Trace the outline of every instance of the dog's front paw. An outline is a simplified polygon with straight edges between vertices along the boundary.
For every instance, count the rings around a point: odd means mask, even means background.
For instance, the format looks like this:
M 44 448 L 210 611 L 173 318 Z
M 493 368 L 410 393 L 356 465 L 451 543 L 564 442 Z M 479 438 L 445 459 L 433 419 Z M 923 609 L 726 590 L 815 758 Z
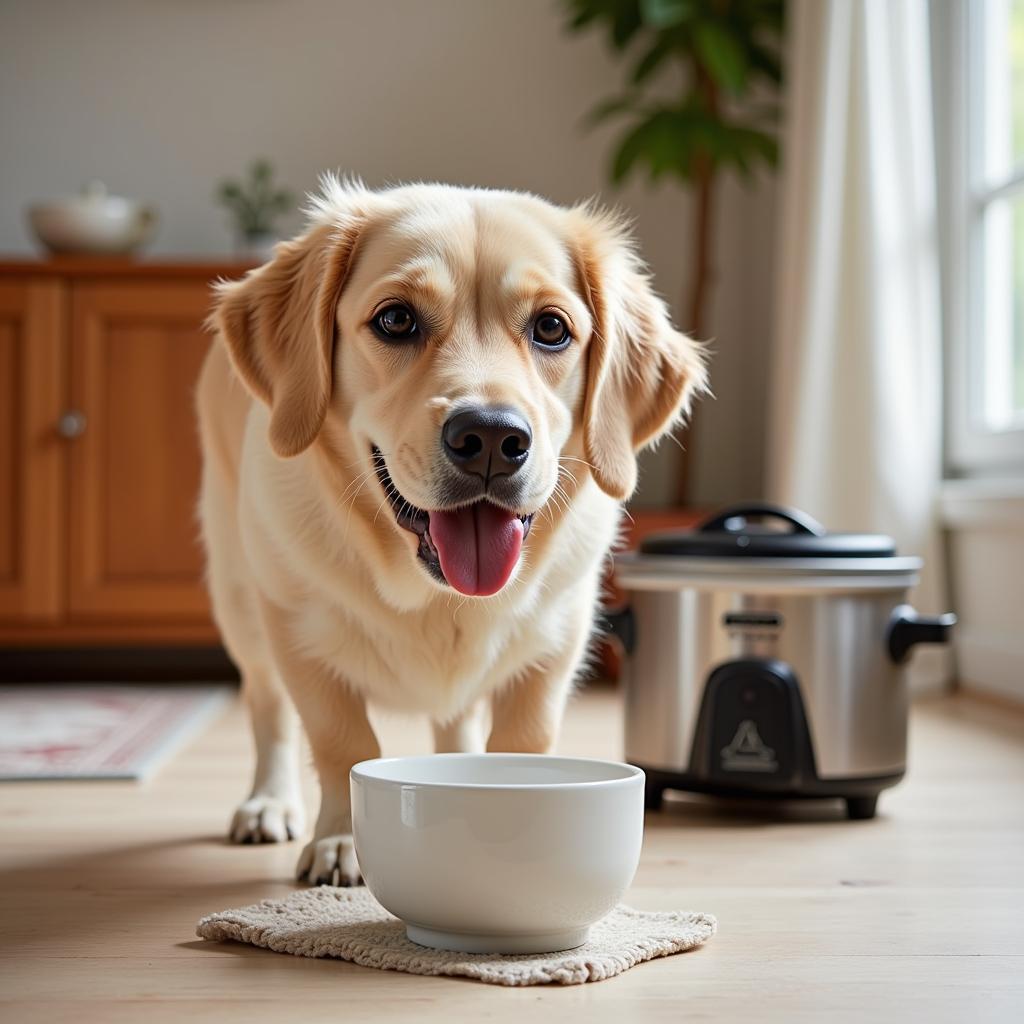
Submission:
M 235 812 L 229 830 L 229 838 L 232 843 L 251 844 L 284 842 L 299 837 L 305 829 L 305 814 L 299 798 L 285 799 L 263 794 L 255 794 L 241 804 Z
M 316 839 L 307 845 L 300 856 L 297 867 L 297 879 L 307 881 L 312 885 L 331 885 L 345 887 L 361 885 L 362 881 L 352 836 L 348 834 L 339 834 Z

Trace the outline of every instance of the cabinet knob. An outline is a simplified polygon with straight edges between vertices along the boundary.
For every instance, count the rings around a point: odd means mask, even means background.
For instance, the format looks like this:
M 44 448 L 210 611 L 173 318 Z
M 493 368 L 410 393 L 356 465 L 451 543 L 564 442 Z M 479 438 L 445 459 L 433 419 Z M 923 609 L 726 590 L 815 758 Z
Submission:
M 57 430 L 60 436 L 66 439 L 75 439 L 84 434 L 87 424 L 87 418 L 83 412 L 76 410 L 68 410 L 58 419 Z

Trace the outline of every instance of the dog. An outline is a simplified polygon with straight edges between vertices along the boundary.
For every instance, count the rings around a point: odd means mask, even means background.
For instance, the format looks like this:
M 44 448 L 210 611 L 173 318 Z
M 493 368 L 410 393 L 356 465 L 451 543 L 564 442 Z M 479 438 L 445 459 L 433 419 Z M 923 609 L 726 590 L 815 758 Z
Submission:
M 196 394 L 204 463 L 199 510 L 214 617 L 241 676 L 255 739 L 256 763 L 252 792 L 234 814 L 229 833 L 234 842 L 278 842 L 303 834 L 296 711 L 308 737 L 321 788 L 321 806 L 312 839 L 298 858 L 297 876 L 314 884 L 358 884 L 360 876 L 351 836 L 348 774 L 354 763 L 380 755 L 366 702 L 429 715 L 438 752 L 482 750 L 482 725 L 489 705 L 488 751 L 547 752 L 556 741 L 563 709 L 592 634 L 603 566 L 617 535 L 622 504 L 636 488 L 638 452 L 679 422 L 706 380 L 702 347 L 672 326 L 664 303 L 655 295 L 622 219 L 590 204 L 562 208 L 528 194 L 421 183 L 376 191 L 329 177 L 308 210 L 308 229 L 239 281 L 218 284 L 211 321 L 215 335 Z

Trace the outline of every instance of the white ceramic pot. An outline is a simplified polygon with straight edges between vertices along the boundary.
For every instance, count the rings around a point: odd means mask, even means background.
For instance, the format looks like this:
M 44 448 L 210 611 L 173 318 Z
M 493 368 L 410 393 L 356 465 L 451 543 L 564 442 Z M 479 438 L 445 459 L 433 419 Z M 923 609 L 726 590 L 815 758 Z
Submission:
M 354 766 L 351 777 L 354 840 L 361 870 L 369 890 L 385 908 L 405 922 L 409 939 L 426 946 L 475 953 L 536 953 L 574 948 L 586 941 L 589 927 L 613 909 L 635 874 L 642 846 L 644 775 L 637 767 L 613 762 L 523 754 L 441 754 L 429 756 L 370 760 Z
M 79 195 L 33 205 L 28 210 L 29 221 L 39 240 L 52 252 L 64 254 L 95 254 L 122 255 L 132 252 L 150 238 L 157 223 L 156 208 L 123 197 L 110 195 L 102 182 L 92 182 Z

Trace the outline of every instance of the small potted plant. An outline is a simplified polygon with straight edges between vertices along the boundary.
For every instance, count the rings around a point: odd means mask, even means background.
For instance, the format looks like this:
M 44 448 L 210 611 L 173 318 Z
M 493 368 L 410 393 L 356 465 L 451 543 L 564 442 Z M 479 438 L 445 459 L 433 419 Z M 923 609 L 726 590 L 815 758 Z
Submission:
M 274 230 L 274 221 L 291 208 L 294 200 L 290 192 L 273 184 L 273 166 L 268 160 L 262 159 L 251 163 L 247 177 L 241 180 L 227 179 L 218 186 L 217 199 L 229 212 L 234 222 L 238 255 L 246 258 L 269 259 L 278 237 Z

